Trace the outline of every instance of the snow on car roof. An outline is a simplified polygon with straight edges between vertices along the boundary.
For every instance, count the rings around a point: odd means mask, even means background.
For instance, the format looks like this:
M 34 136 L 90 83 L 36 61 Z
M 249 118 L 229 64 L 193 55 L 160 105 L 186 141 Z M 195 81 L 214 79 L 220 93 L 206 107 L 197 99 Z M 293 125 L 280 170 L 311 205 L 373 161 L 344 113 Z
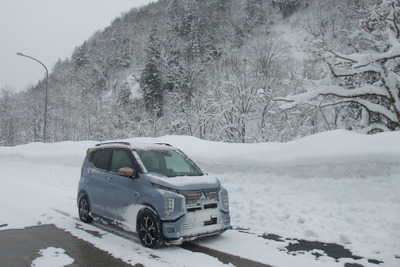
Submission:
M 176 148 L 167 143 L 137 143 L 115 141 L 111 142 L 108 142 L 96 144 L 95 147 L 89 148 L 86 153 L 90 153 L 98 149 L 105 148 L 105 147 L 122 148 L 126 148 L 127 146 L 134 150 L 175 150 Z
M 167 143 L 136 143 L 130 146 L 136 150 L 175 150 L 176 148 Z

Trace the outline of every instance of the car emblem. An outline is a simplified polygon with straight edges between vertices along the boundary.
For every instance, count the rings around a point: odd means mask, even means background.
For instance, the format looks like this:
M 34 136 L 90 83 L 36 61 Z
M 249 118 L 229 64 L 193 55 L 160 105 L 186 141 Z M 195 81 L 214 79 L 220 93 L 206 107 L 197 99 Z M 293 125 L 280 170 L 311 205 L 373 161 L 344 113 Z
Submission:
M 198 201 L 199 204 L 205 204 L 206 200 L 206 197 L 203 191 L 201 195 L 201 196 Z

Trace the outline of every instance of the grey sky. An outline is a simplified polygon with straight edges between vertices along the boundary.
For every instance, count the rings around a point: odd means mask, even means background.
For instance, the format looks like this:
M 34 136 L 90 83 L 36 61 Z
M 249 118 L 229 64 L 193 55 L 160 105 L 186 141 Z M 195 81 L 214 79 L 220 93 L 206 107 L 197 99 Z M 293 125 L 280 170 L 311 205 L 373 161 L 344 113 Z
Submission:
M 41 79 L 45 77 L 45 70 L 41 65 L 31 59 L 15 55 L 18 51 L 37 59 L 44 63 L 50 72 L 58 59 L 65 59 L 70 57 L 75 47 L 80 45 L 96 31 L 108 26 L 117 17 L 133 8 L 146 5 L 155 0 L 0 0 L 0 90 L 6 86 L 10 87 L 16 91 L 26 90 L 30 85 L 34 85 Z

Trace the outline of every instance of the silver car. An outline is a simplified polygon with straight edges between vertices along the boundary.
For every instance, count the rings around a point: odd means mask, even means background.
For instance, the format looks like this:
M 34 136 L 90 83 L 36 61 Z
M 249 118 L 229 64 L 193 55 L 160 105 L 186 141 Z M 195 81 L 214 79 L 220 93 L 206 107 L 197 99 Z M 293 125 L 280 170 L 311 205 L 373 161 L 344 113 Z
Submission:
M 203 173 L 197 165 L 186 155 L 182 151 L 167 144 L 133 144 L 125 142 L 112 142 L 99 144 L 87 150 L 87 154 L 83 164 L 78 189 L 78 196 L 77 201 L 80 220 L 89 224 L 94 219 L 101 219 L 110 221 L 122 227 L 126 230 L 136 232 L 144 246 L 154 248 L 164 244 L 179 244 L 187 240 L 193 240 L 199 237 L 219 234 L 227 230 L 230 226 L 229 203 L 228 192 L 215 177 Z

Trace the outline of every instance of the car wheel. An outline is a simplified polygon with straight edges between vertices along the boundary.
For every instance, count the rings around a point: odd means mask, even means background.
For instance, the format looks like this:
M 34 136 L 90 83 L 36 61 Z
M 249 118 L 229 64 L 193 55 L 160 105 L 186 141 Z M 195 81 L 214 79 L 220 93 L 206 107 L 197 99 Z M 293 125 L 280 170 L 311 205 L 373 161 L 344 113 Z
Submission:
M 151 248 L 155 248 L 161 245 L 162 242 L 161 237 L 161 225 L 160 220 L 154 212 L 149 209 L 146 209 L 138 215 L 138 234 L 141 242 L 143 246 Z
M 94 220 L 93 219 L 90 215 L 90 207 L 89 200 L 87 196 L 88 195 L 81 195 L 79 199 L 78 205 L 78 209 L 79 215 L 80 220 L 86 223 L 90 223 Z

